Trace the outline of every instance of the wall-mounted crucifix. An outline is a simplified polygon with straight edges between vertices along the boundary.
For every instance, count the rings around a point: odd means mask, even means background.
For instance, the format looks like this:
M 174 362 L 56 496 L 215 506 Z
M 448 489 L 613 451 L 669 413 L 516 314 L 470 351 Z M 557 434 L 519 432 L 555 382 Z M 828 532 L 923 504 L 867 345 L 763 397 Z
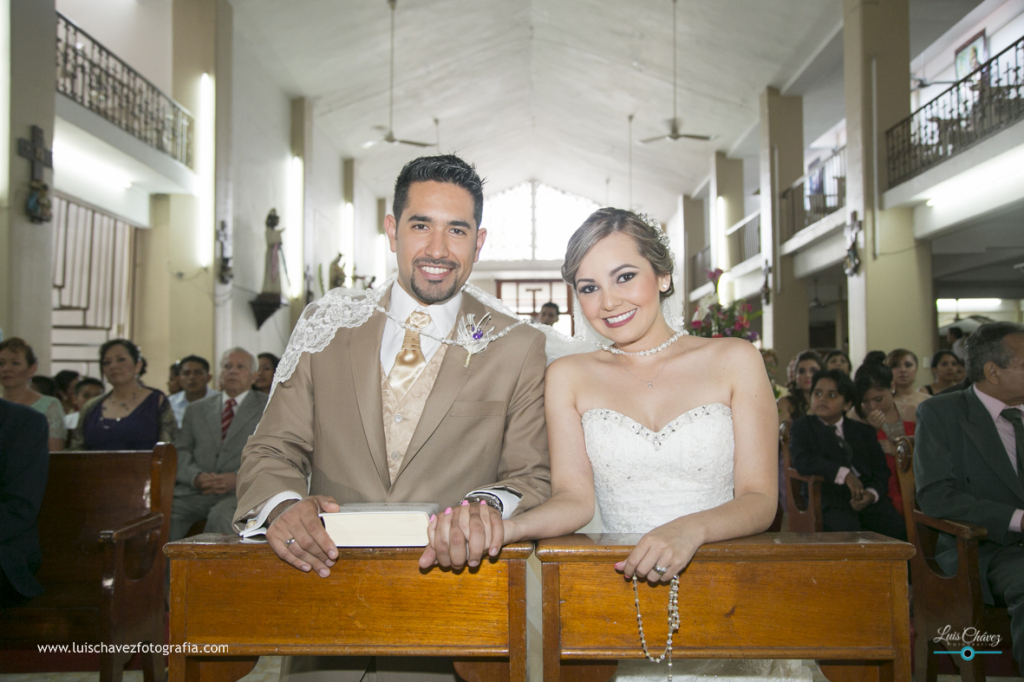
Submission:
M 31 139 L 19 138 L 18 143 L 18 154 L 31 162 L 30 190 L 26 205 L 26 212 L 32 222 L 38 223 L 49 222 L 52 218 L 51 201 L 49 197 L 49 187 L 43 181 L 44 168 L 52 168 L 52 151 L 46 148 L 44 132 L 39 126 L 31 126 Z

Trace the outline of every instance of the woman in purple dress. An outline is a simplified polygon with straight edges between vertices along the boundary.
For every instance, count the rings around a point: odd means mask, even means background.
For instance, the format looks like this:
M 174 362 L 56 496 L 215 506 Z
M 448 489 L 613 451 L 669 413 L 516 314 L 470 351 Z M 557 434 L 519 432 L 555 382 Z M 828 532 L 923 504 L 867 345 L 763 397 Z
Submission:
M 169 403 L 163 393 L 142 384 L 138 378 L 144 373 L 144 363 L 137 345 L 125 339 L 115 339 L 101 345 L 100 358 L 103 374 L 113 390 L 88 402 L 83 408 L 79 423 L 72 437 L 71 449 L 102 450 L 151 450 L 157 442 L 173 442 L 177 434 L 176 422 Z

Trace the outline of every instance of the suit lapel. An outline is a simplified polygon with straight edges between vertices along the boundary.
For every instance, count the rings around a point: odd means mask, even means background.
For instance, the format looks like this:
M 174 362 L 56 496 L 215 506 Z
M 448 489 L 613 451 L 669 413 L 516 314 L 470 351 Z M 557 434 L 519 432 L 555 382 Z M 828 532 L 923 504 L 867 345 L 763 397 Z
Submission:
M 224 439 L 225 444 L 231 441 L 238 436 L 239 432 L 251 434 L 255 429 L 249 428 L 252 421 L 258 418 L 261 413 L 261 409 L 256 405 L 259 401 L 254 389 L 250 389 L 249 393 L 241 404 L 238 405 L 235 415 L 230 425 L 227 433 Z
M 222 446 L 222 434 L 221 423 L 223 404 L 223 399 L 219 397 L 217 399 L 209 401 L 207 409 L 203 411 L 207 429 L 212 442 L 216 444 L 215 450 L 218 454 Z
M 437 376 L 407 450 L 396 478 L 401 474 L 439 425 L 454 403 L 477 363 L 470 362 L 469 367 L 465 367 L 466 351 L 457 345 L 447 349 Z M 460 319 L 468 314 L 474 314 L 478 320 L 487 312 L 484 306 L 470 295 L 464 293 L 459 313 Z
M 351 330 L 349 350 L 351 369 L 356 396 L 356 400 L 367 443 L 380 479 L 385 489 L 389 490 L 391 485 L 387 462 L 386 444 L 383 425 L 380 362 L 381 344 L 386 318 L 383 314 L 373 313 L 365 323 Z M 387 310 L 390 300 L 390 291 L 380 301 L 381 306 Z
M 974 443 L 984 459 L 997 475 L 1014 493 L 1020 500 L 1024 502 L 1024 491 L 1010 461 L 991 416 L 975 394 L 973 389 L 969 388 L 963 392 L 968 408 L 968 420 L 963 425 L 965 431 Z

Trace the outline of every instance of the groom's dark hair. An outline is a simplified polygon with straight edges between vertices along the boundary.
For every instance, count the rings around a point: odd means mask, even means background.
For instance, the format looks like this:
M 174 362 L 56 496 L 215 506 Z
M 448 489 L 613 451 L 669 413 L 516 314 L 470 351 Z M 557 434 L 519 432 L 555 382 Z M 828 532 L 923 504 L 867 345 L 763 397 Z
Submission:
M 474 203 L 474 217 L 478 230 L 482 221 L 483 203 L 482 189 L 484 181 L 477 173 L 474 166 L 454 155 L 445 155 L 420 157 L 411 161 L 404 166 L 396 180 L 393 205 L 393 212 L 396 222 L 399 221 L 408 199 L 409 186 L 416 182 L 434 181 L 453 184 L 466 190 L 472 196 Z

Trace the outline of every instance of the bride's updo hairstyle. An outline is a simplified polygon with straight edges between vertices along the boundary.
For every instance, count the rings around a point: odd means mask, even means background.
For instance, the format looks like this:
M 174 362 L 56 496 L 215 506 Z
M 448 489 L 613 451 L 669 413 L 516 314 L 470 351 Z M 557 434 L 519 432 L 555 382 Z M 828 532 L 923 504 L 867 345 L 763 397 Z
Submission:
M 606 207 L 596 211 L 588 217 L 569 239 L 565 258 L 561 271 L 563 279 L 575 289 L 575 279 L 582 260 L 597 243 L 615 233 L 623 233 L 628 235 L 635 241 L 638 251 L 652 266 L 656 276 L 672 275 L 674 268 L 674 262 L 665 237 L 660 227 L 650 225 L 635 213 L 622 209 Z M 660 293 L 661 301 L 674 294 L 674 284 L 671 280 L 668 289 Z

